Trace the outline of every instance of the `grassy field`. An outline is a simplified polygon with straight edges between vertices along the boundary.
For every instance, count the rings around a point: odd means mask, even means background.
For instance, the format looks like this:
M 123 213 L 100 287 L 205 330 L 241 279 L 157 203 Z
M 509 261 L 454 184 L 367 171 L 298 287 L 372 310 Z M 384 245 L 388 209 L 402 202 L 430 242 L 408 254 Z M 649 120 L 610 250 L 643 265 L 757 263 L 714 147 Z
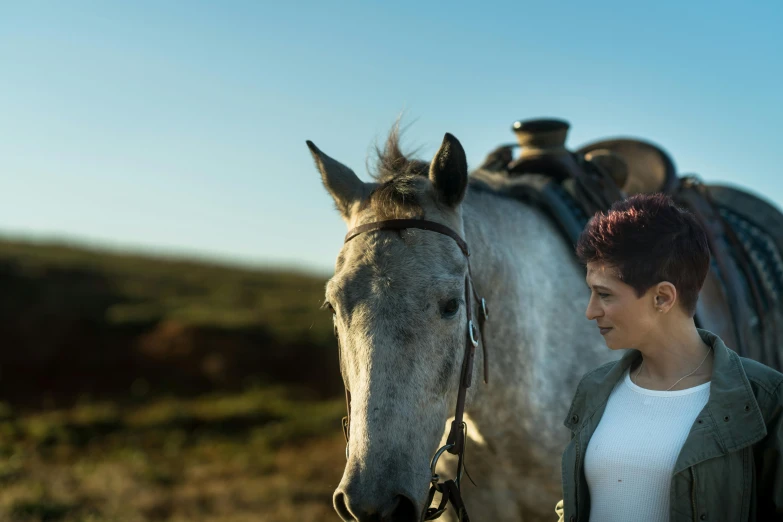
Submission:
M 210 394 L 188 399 L 161 397 L 141 403 L 84 402 L 65 409 L 18 414 L 5 404 L 0 412 L 0 521 L 61 521 L 65 522 L 142 521 L 310 521 L 335 519 L 330 500 L 344 467 L 344 442 L 339 422 L 344 410 L 344 401 L 309 401 L 307 393 L 278 388 L 256 388 L 233 394 Z
M 125 522 L 159 521 L 274 522 L 336 520 L 330 500 L 344 467 L 344 442 L 339 420 L 345 413 L 330 315 L 321 309 L 325 277 L 285 271 L 257 270 L 191 261 L 106 252 L 65 245 L 0 240 L 0 521 Z

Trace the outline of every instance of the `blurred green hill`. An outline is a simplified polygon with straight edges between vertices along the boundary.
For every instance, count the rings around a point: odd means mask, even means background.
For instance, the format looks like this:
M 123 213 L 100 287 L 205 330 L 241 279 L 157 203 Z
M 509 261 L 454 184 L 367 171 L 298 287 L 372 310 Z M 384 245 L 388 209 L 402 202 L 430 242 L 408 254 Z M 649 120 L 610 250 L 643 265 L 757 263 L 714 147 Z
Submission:
M 306 388 L 319 397 L 331 396 L 342 391 L 330 316 L 320 308 L 326 278 L 294 272 L 255 270 L 201 262 L 122 254 L 54 244 L 41 244 L 0 239 L 0 398 L 13 403 L 44 401 L 49 406 L 65 404 L 85 395 L 95 398 L 120 394 L 172 393 L 190 394 L 221 390 L 241 390 L 252 384 L 288 383 Z
M 340 419 L 345 408 L 330 315 L 321 309 L 325 278 L 294 272 L 247 269 L 200 262 L 120 254 L 75 247 L 0 239 L 0 521 L 21 522 L 267 521 L 334 520 L 331 499 L 345 461 Z

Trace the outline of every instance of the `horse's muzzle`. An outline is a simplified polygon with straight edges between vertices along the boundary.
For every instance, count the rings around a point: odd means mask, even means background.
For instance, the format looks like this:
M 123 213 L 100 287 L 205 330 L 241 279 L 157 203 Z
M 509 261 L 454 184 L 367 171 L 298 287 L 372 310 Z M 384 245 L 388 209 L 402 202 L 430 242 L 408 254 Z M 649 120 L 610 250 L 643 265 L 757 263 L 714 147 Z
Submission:
M 403 495 L 397 495 L 381 505 L 377 505 L 368 499 L 363 502 L 354 496 L 352 499 L 341 487 L 335 493 L 333 499 L 335 509 L 342 519 L 347 522 L 419 522 L 420 514 L 417 510 L 413 501 Z

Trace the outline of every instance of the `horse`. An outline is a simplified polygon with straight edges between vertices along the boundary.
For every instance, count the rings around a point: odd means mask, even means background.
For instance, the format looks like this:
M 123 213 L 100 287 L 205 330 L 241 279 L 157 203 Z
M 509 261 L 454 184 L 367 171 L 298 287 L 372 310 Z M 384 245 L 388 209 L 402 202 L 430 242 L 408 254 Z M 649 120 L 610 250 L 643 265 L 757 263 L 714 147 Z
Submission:
M 578 381 L 585 372 L 620 356 L 607 348 L 596 326 L 584 317 L 589 297 L 584 267 L 577 262 L 572 247 L 541 209 L 512 198 L 503 189 L 505 176 L 480 169 L 469 173 L 463 148 L 456 138 L 447 134 L 431 162 L 413 159 L 402 153 L 396 126 L 380 151 L 372 182 L 362 182 L 352 170 L 307 141 L 324 186 L 349 229 L 389 219 L 429 220 L 453 230 L 468 244 L 470 265 L 456 240 L 436 231 L 412 228 L 372 230 L 345 242 L 336 259 L 334 274 L 326 283 L 324 307 L 332 311 L 339 349 L 340 369 L 349 397 L 350 422 L 347 428 L 346 466 L 332 499 L 335 510 L 344 521 L 420 521 L 425 515 L 432 475 L 431 458 L 446 442 L 460 386 L 468 311 L 478 314 L 482 305 L 465 290 L 467 280 L 489 305 L 490 314 L 481 331 L 482 345 L 475 353 L 475 369 L 486 365 L 487 383 L 476 377 L 466 393 L 463 419 L 467 430 L 463 466 L 471 481 L 461 483 L 463 501 L 473 520 L 514 521 L 552 521 L 561 492 L 561 456 L 570 434 L 563 424 Z M 457 476 L 458 458 L 446 453 L 437 464 L 438 476 Z M 456 520 L 453 510 L 446 510 L 444 520 Z

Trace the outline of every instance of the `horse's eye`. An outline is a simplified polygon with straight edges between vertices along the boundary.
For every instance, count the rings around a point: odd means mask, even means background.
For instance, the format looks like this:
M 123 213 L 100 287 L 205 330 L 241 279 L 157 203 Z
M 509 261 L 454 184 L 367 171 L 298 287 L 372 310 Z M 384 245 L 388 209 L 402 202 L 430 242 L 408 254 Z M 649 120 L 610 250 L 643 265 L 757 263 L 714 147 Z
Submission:
M 333 327 L 333 332 L 335 337 L 339 339 L 337 327 L 336 313 L 332 305 L 327 301 L 325 301 L 321 307 L 323 309 L 327 309 L 332 313 Z
M 458 311 L 459 307 L 459 299 L 452 299 L 447 301 L 445 305 L 442 310 L 443 315 L 448 316 L 453 316 Z

